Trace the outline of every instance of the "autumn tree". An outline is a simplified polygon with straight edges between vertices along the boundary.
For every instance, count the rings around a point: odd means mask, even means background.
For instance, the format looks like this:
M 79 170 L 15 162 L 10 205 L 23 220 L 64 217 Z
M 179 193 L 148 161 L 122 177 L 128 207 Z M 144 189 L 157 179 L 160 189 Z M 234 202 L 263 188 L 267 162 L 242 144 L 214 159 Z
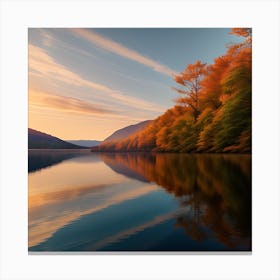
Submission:
M 198 61 L 193 64 L 188 65 L 184 71 L 174 77 L 175 82 L 179 85 L 175 90 L 179 93 L 180 97 L 176 100 L 177 104 L 153 121 L 143 130 L 117 143 L 102 143 L 97 149 L 105 151 L 145 151 L 190 153 L 195 152 L 204 152 L 251 153 L 251 147 L 252 81 L 252 30 L 248 28 L 233 28 L 230 33 L 245 39 L 241 42 L 229 45 L 226 53 L 215 59 L 213 64 L 208 66 Z
M 231 33 L 245 38 L 243 42 L 230 47 L 227 54 L 230 58 L 231 62 L 221 82 L 223 89 L 223 96 L 225 97 L 223 103 L 223 114 L 218 122 L 219 130 L 215 136 L 216 147 L 224 152 L 251 152 L 251 132 L 252 82 L 252 33 L 250 28 L 233 28 Z
M 250 28 L 232 28 L 230 34 L 245 38 L 245 39 L 239 46 L 239 48 L 243 46 L 243 47 L 247 47 L 251 48 L 252 44 L 252 29 Z
M 189 64 L 184 71 L 179 74 L 174 76 L 176 83 L 180 85 L 180 88 L 172 88 L 183 96 L 179 98 L 175 101 L 179 104 L 190 108 L 193 114 L 194 119 L 196 120 L 200 112 L 200 96 L 202 88 L 201 82 L 207 70 L 206 64 L 200 63 L 202 62 L 198 60 L 195 64 Z
M 225 71 L 226 71 L 229 66 L 231 62 L 230 58 L 228 56 L 224 55 L 219 57 L 215 59 L 213 64 L 209 66 L 208 65 L 208 69 L 207 73 L 204 78 L 201 82 L 202 87 L 202 91 L 200 96 L 202 101 L 206 108 L 206 106 L 210 107 L 214 110 L 218 109 L 221 105 L 222 104 L 220 98 L 223 92 L 223 89 L 221 84 L 221 80 L 223 79 Z

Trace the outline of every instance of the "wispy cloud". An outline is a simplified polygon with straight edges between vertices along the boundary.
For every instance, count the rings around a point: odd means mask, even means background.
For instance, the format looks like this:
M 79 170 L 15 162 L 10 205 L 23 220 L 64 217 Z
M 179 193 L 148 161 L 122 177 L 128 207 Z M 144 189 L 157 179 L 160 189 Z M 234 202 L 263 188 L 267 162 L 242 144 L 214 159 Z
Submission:
M 46 51 L 36 46 L 29 44 L 29 73 L 32 77 L 33 75 L 38 76 L 46 79 L 50 79 L 54 81 L 58 81 L 63 82 L 67 84 L 78 86 L 87 86 L 93 88 L 97 90 L 108 90 L 107 87 L 84 79 L 79 75 L 70 70 L 62 64 L 58 63 L 49 55 L 48 55 Z
M 90 102 L 84 101 L 78 98 L 66 97 L 53 94 L 50 94 L 33 90 L 29 90 L 29 99 L 30 105 L 40 106 L 41 107 L 53 109 L 70 113 L 74 113 L 90 115 L 110 114 L 114 115 L 119 113 L 108 109 L 100 107 L 100 105 L 96 105 Z
M 166 109 L 161 106 L 144 100 L 136 97 L 130 96 L 119 91 L 102 84 L 93 82 L 83 78 L 82 76 L 70 70 L 65 66 L 57 62 L 43 49 L 33 45 L 29 43 L 29 74 L 31 79 L 30 83 L 32 86 L 32 78 L 38 78 L 47 79 L 54 83 L 56 81 L 64 83 L 68 85 L 79 87 L 86 87 L 95 90 L 95 98 L 101 100 L 109 104 L 116 103 L 139 110 L 157 112 L 161 113 Z M 100 91 L 107 94 L 97 94 L 96 91 Z
M 105 37 L 101 35 L 94 31 L 85 29 L 72 29 L 72 31 L 75 35 L 80 37 L 110 52 L 129 59 L 146 66 L 152 69 L 157 72 L 170 76 L 176 73 L 176 71 L 167 66 L 160 63 L 152 59 L 145 56 L 134 50 L 130 49 L 123 45 L 119 43 Z
M 48 215 L 39 216 L 40 208 L 43 208 L 46 212 L 46 206 L 48 210 L 51 209 L 56 209 L 56 204 L 60 210 L 64 204 L 68 208 L 71 201 L 75 201 L 79 202 L 87 192 L 90 192 L 90 186 L 84 186 L 85 193 L 81 194 L 77 189 L 70 190 L 68 194 L 72 198 L 69 200 L 61 199 L 61 200 L 54 195 L 48 194 L 41 194 L 33 196 L 29 196 L 29 238 L 29 247 L 34 246 L 51 237 L 56 231 L 82 216 L 100 211 L 114 205 L 120 204 L 125 201 L 135 199 L 141 196 L 148 194 L 157 190 L 157 186 L 151 184 L 149 185 L 143 185 L 137 188 L 126 191 L 120 190 L 119 193 L 113 194 L 106 200 L 98 206 L 100 200 L 99 196 L 91 198 L 93 201 L 98 200 L 96 206 L 92 207 L 93 203 L 84 205 L 83 209 L 79 208 L 80 203 L 70 204 L 72 207 L 72 212 L 66 211 L 51 211 L 51 220 Z M 97 187 L 91 186 L 91 192 Z M 35 205 L 31 204 L 35 201 Z M 102 189 L 107 188 L 107 186 Z M 52 198 L 52 200 L 48 199 Z
M 132 228 L 127 229 L 110 236 L 94 244 L 94 246 L 90 249 L 94 251 L 99 250 L 106 246 L 136 234 L 145 230 L 163 223 L 180 215 L 188 213 L 190 209 L 186 207 L 184 208 L 179 208 L 179 209 L 169 213 L 157 216 L 151 220 L 141 224 Z
M 77 54 L 77 53 L 83 56 L 87 56 L 92 58 L 95 57 L 96 59 L 96 56 L 89 52 L 82 49 L 83 48 L 77 47 L 76 47 L 72 44 L 67 42 L 61 38 L 57 36 L 54 36 L 52 32 L 49 32 L 47 28 L 44 28 L 40 29 L 40 32 L 43 45 L 48 48 L 56 46 L 55 47 L 61 48 L 64 50 L 66 49 Z
M 51 47 L 52 46 L 54 41 L 54 37 L 49 33 L 43 29 L 40 30 L 41 33 L 44 46 L 49 47 Z

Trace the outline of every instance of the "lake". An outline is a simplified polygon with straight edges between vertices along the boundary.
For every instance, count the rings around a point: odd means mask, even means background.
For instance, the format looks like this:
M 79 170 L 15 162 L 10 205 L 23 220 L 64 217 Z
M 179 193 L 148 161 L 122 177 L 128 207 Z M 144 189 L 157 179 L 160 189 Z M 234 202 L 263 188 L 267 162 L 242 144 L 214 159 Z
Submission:
M 201 154 L 103 153 L 92 153 L 87 150 L 29 150 L 28 183 L 28 242 L 29 252 L 94 251 L 251 251 L 251 155 Z

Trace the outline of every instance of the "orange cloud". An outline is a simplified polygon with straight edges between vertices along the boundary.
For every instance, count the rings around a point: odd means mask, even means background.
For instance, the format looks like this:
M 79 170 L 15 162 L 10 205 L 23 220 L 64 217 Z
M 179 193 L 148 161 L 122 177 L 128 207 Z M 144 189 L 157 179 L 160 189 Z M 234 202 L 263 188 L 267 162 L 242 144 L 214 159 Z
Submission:
M 90 31 L 86 29 L 72 29 L 73 33 L 78 36 L 83 38 L 92 43 L 106 50 L 126 58 L 134 61 L 141 64 L 153 69 L 154 71 L 170 76 L 177 72 L 167 66 L 162 64 L 147 57 L 114 41 L 102 36 L 94 31 Z
M 118 112 L 103 108 L 90 102 L 84 101 L 77 98 L 58 96 L 60 95 L 51 94 L 30 90 L 29 93 L 29 104 L 41 107 L 48 108 L 60 111 L 71 113 L 84 114 L 89 115 L 110 114 L 116 115 Z

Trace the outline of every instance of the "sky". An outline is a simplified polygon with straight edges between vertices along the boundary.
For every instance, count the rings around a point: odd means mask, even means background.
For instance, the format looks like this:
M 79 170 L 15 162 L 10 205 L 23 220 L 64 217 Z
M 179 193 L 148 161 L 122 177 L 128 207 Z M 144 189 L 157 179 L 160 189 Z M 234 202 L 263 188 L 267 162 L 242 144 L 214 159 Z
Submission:
M 118 129 L 141 121 L 154 119 L 173 106 L 177 93 L 171 88 L 177 85 L 172 77 L 184 70 L 188 64 L 201 60 L 203 63 L 212 64 L 215 58 L 226 53 L 226 44 L 238 42 L 238 38 L 230 34 L 230 28 L 91 28 L 80 29 L 60 28 L 29 28 L 28 40 L 29 118 L 29 127 L 47 133 L 65 140 L 103 140 Z

